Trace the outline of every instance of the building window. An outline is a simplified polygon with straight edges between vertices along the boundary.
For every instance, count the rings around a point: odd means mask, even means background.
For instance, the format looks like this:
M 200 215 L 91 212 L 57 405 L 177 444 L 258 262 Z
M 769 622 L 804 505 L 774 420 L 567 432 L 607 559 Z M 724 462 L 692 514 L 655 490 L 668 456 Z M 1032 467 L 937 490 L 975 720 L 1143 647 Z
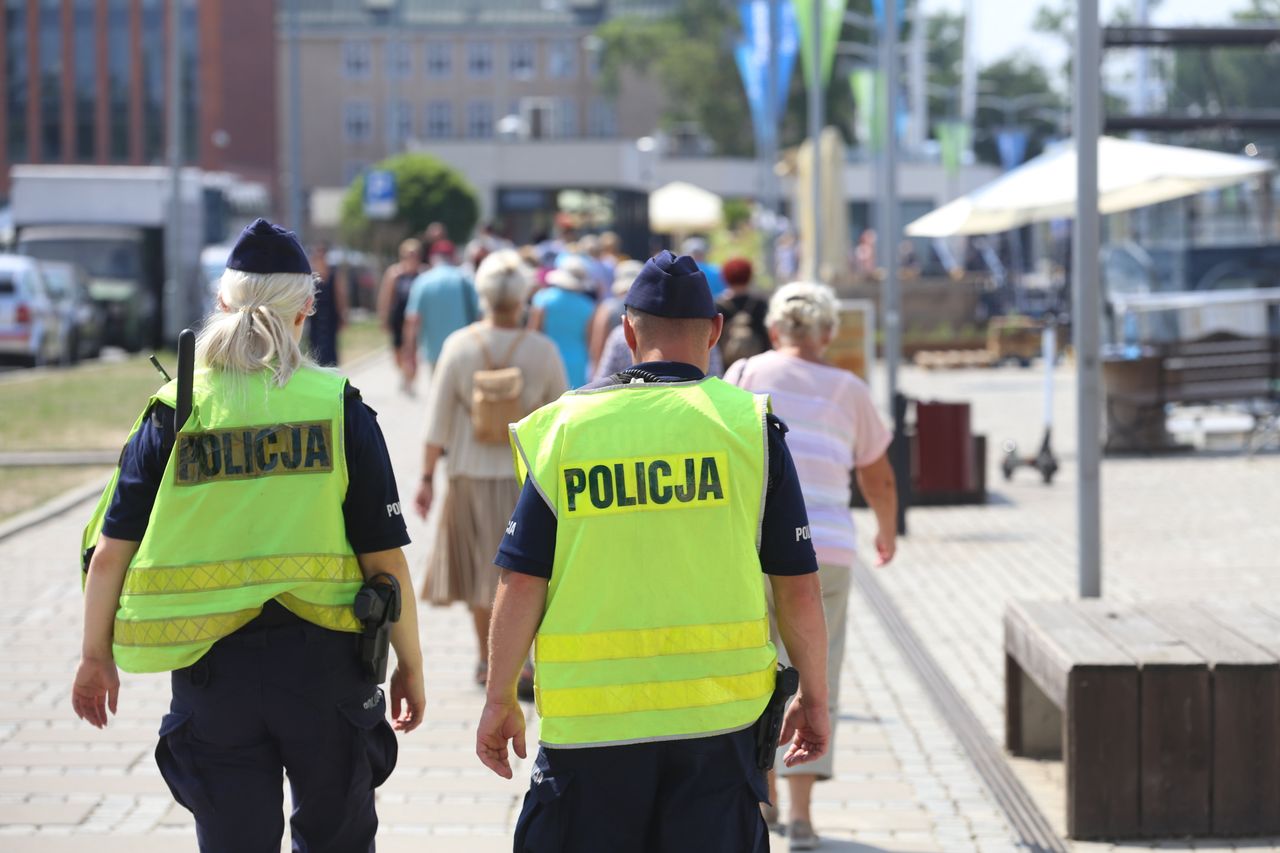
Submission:
M 447 78 L 452 75 L 452 44 L 448 42 L 430 42 L 426 45 L 425 56 L 425 62 L 426 76 L 439 79 Z
M 564 79 L 577 77 L 577 70 L 578 46 L 575 40 L 558 40 L 550 43 L 548 47 L 548 69 L 551 77 Z
M 113 162 L 127 162 L 130 158 L 130 134 L 129 113 L 132 47 L 129 14 L 130 0 L 109 0 L 107 12 L 107 81 L 109 105 L 108 116 L 108 159 Z
M 493 53 L 492 44 L 488 42 L 469 42 L 467 46 L 467 68 L 468 76 L 475 78 L 487 78 L 493 75 Z
M 600 97 L 592 99 L 588 106 L 587 129 L 587 136 L 598 138 L 611 138 L 617 136 L 617 117 L 616 106 L 612 100 Z
M 364 100 L 346 101 L 343 112 L 344 138 L 349 144 L 358 144 L 368 142 L 372 135 L 372 110 L 370 102 Z
M 493 105 L 487 101 L 472 101 L 467 104 L 467 118 L 466 135 L 470 138 L 492 138 L 494 129 Z
M 7 147 L 8 157 L 11 162 L 22 162 L 29 158 L 27 120 L 29 75 L 28 68 L 28 44 L 26 36 L 27 20 L 25 2 L 6 2 L 5 7 L 5 26 L 4 61 L 6 85 L 5 100 L 5 112 L 7 119 Z
M 560 138 L 573 138 L 578 136 L 578 108 L 576 100 L 571 98 L 560 98 L 555 101 L 553 108 L 553 136 Z
M 521 80 L 528 80 L 536 76 L 536 58 L 535 43 L 528 41 L 509 42 L 509 73 L 511 77 Z
M 412 46 L 404 42 L 398 41 L 388 41 L 386 45 L 386 72 L 389 79 L 406 79 L 412 76 Z
M 74 148 L 75 160 L 90 161 L 94 160 L 96 144 L 95 131 L 97 64 L 97 41 L 95 35 L 95 0 L 75 0 L 73 13 L 74 60 L 75 64 L 74 83 L 75 144 Z
M 431 139 L 445 139 L 453 136 L 453 105 L 450 101 L 441 100 L 428 102 L 426 109 L 424 136 Z
M 343 45 L 342 55 L 343 59 L 343 74 L 348 79 L 357 80 L 368 79 L 371 75 L 372 68 L 371 45 L 366 41 L 345 41 Z
M 165 114 L 164 108 L 166 67 L 164 13 L 164 0 L 142 0 L 141 59 L 142 65 L 143 125 L 143 161 L 149 163 L 162 162 L 164 154 Z
M 39 61 L 41 117 L 40 124 L 40 156 L 44 161 L 55 162 L 62 159 L 62 118 L 61 114 L 62 52 L 61 3 L 56 0 L 41 0 L 39 7 Z
M 407 101 L 396 101 L 390 105 L 388 133 L 392 142 L 392 147 L 398 149 L 413 135 L 413 111 L 411 103 Z

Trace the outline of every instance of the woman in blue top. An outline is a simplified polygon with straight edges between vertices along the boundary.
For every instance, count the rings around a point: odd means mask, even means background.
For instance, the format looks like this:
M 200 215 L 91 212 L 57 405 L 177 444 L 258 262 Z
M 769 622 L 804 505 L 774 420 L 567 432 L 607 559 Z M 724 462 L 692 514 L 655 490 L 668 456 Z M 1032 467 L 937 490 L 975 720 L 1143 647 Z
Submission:
M 555 342 L 565 366 L 569 385 L 574 388 L 584 385 L 588 380 L 588 351 L 587 344 L 590 324 L 595 312 L 596 302 L 587 294 L 592 285 L 590 276 L 585 266 L 577 258 L 567 258 L 560 267 L 549 272 L 546 278 L 548 286 L 534 295 L 529 322 L 529 328 L 544 333 Z

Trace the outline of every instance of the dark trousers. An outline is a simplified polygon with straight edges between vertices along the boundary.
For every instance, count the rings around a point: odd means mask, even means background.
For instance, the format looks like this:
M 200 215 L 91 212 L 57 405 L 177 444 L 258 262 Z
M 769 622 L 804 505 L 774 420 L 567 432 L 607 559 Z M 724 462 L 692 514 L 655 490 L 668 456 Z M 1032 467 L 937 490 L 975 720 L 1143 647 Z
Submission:
M 749 730 L 706 738 L 596 748 L 540 750 L 515 833 L 514 853 L 717 853 L 768 853 L 770 839 L 758 805 L 768 799 L 764 776 L 755 765 L 753 731 Z
M 389 776 L 397 757 L 397 740 L 389 725 L 381 689 L 362 683 L 354 635 L 327 630 L 299 621 L 294 625 L 239 632 L 220 641 L 196 665 L 173 672 L 171 712 L 162 719 L 156 761 L 176 800 L 194 813 L 201 853 L 278 853 L 283 830 L 282 774 L 288 774 L 294 804 L 290 822 L 295 853 L 373 851 L 377 824 L 373 790 Z

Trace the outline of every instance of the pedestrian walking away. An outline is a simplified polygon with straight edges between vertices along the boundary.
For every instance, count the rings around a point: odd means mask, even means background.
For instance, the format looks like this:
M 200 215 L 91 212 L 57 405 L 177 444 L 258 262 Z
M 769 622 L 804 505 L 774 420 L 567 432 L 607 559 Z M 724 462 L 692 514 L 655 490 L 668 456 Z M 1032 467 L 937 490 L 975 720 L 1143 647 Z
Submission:
M 378 293 L 377 310 L 380 321 L 389 333 L 393 355 L 402 376 L 402 391 L 412 394 L 411 378 L 413 374 L 412 366 L 409 362 L 410 354 L 404 346 L 404 328 L 406 312 L 413 284 L 421 270 L 421 244 L 415 239 L 410 238 L 402 242 L 399 248 L 399 260 L 386 270 Z
M 201 851 L 279 851 L 284 827 L 282 773 L 291 784 L 293 850 L 372 852 L 377 825 L 373 793 L 395 767 L 398 742 L 391 728 L 408 733 L 421 723 L 425 707 L 417 621 L 411 597 L 389 629 L 398 664 L 390 680 L 392 726 L 379 682 L 385 677 L 385 631 L 395 612 L 394 589 L 411 587 L 402 547 L 408 542 L 387 450 L 374 413 L 342 376 L 306 361 L 298 347 L 304 320 L 314 307 L 315 283 L 307 257 L 293 234 L 260 219 L 247 227 L 231 252 L 214 311 L 202 326 L 191 383 L 169 382 L 152 397 L 134 427 L 114 475 L 83 534 L 85 599 L 83 651 L 71 694 L 75 714 L 101 729 L 118 707 L 119 672 L 171 672 L 171 710 L 160 723 L 156 762 L 176 801 L 193 813 Z
M 826 364 L 823 356 L 838 326 L 838 304 L 831 289 L 821 284 L 793 283 L 780 288 L 770 300 L 767 321 L 774 350 L 733 364 L 725 380 L 753 392 L 769 394 L 777 413 L 785 419 L 811 526 L 812 539 L 820 567 L 823 606 L 828 630 L 827 682 L 830 713 L 838 707 L 852 564 L 855 558 L 855 528 L 849 508 L 849 485 L 852 472 L 879 525 L 874 544 L 877 565 L 887 565 L 895 554 L 897 498 L 893 472 L 886 455 L 892 436 L 877 415 L 866 383 L 850 372 Z M 818 844 L 810 809 L 813 784 L 834 776 L 834 753 L 802 767 L 780 767 L 776 774 L 788 777 L 790 814 L 786 826 L 792 850 L 814 849 Z M 771 600 L 770 609 L 773 637 L 778 636 L 780 614 Z M 781 829 L 776 808 L 767 808 L 766 819 Z M 770 775 L 771 799 L 776 780 Z
M 529 328 L 544 333 L 556 343 L 564 363 L 570 386 L 574 388 L 583 386 L 588 380 L 588 339 L 596 305 L 593 296 L 595 286 L 584 263 L 577 256 L 568 256 L 546 275 L 547 287 L 534 294 L 529 320 Z
M 517 853 L 599 851 L 650 853 L 766 851 L 769 834 L 759 808 L 768 796 L 760 759 L 772 760 L 780 730 L 789 766 L 817 760 L 826 752 L 831 733 L 826 692 L 826 641 L 815 555 L 809 541 L 807 516 L 781 422 L 768 413 L 768 401 L 705 374 L 722 325 L 704 277 L 690 258 L 663 253 L 648 262 L 628 292 L 623 326 L 635 366 L 541 408 L 511 427 L 514 456 L 523 487 L 494 562 L 502 569 L 492 623 L 488 693 L 477 732 L 477 755 L 495 773 L 510 779 L 509 751 L 526 755 L 524 715 L 516 699 L 516 680 L 534 637 L 541 747 L 513 840 Z M 769 636 L 762 570 L 773 588 L 783 641 L 800 673 L 799 694 L 783 718 L 774 698 L 777 655 Z
M 489 620 L 498 578 L 491 561 L 520 490 L 512 467 L 507 425 L 559 397 L 567 388 L 564 369 L 554 343 L 544 335 L 520 328 L 521 316 L 534 283 L 533 272 L 514 249 L 501 249 L 486 257 L 477 271 L 476 284 L 482 307 L 482 320 L 448 336 L 431 382 L 422 474 L 415 502 L 419 515 L 425 519 L 434 501 L 434 479 L 441 458 L 447 450 L 448 487 L 421 596 L 435 606 L 464 602 L 473 613 L 479 654 L 474 679 L 483 686 L 487 679 Z
M 419 275 L 413 282 L 405 312 L 404 345 L 408 351 L 404 358 L 412 374 L 416 372 L 419 352 L 429 368 L 438 361 L 445 339 L 456 330 L 471 324 L 479 318 L 480 308 L 472 280 L 455 262 L 456 251 L 453 243 L 446 239 L 438 239 L 429 249 L 429 269 Z
M 321 243 L 314 248 L 310 261 L 316 280 L 313 310 L 306 324 L 307 338 L 315 364 L 322 366 L 336 366 L 339 360 L 338 335 L 345 325 L 348 311 L 348 281 L 345 272 L 329 264 L 327 244 Z

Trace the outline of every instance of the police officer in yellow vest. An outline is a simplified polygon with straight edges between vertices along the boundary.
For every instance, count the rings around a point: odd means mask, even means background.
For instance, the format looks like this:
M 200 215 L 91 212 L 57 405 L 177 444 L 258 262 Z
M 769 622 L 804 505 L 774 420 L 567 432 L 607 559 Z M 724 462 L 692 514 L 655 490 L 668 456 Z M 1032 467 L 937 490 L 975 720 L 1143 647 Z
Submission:
M 100 728 L 117 709 L 118 668 L 132 673 L 171 671 L 172 711 L 162 720 L 156 761 L 176 800 L 194 813 L 201 851 L 278 852 L 283 831 L 282 774 L 291 782 L 294 851 L 372 851 L 377 824 L 373 791 L 394 768 L 397 749 L 382 690 L 365 679 L 358 655 L 353 600 L 366 579 L 385 572 L 411 589 L 402 546 L 408 542 L 385 444 L 374 414 L 342 376 L 311 365 L 298 349 L 304 321 L 312 309 L 315 285 L 306 255 L 294 234 L 260 219 L 244 230 L 230 256 L 215 310 L 199 335 L 190 417 L 175 425 L 175 383 L 160 388 L 136 423 L 118 469 L 85 533 L 86 572 L 83 653 L 71 696 L 77 715 Z M 406 733 L 420 724 L 424 710 L 422 661 L 411 595 L 390 635 L 399 662 L 390 683 L 394 728 Z
M 768 400 L 704 375 L 723 325 L 703 274 L 691 258 L 663 253 L 648 262 L 625 298 L 624 328 L 636 365 L 600 384 L 567 394 L 512 426 L 512 443 L 523 490 L 495 561 L 503 570 L 493 616 L 487 702 L 477 732 L 477 754 L 497 774 L 510 778 L 509 747 L 525 758 L 525 721 L 514 691 L 521 665 L 533 642 L 541 746 L 514 840 L 516 853 L 669 853 L 673 851 L 744 853 L 768 850 L 768 832 L 759 810 L 768 792 L 756 760 L 754 727 L 774 689 L 777 655 L 769 636 L 762 569 L 776 594 L 782 639 L 801 675 L 801 687 L 782 727 L 788 765 L 813 760 L 826 751 L 830 729 L 826 701 L 826 641 L 816 564 L 800 490 L 779 422 L 768 413 Z

